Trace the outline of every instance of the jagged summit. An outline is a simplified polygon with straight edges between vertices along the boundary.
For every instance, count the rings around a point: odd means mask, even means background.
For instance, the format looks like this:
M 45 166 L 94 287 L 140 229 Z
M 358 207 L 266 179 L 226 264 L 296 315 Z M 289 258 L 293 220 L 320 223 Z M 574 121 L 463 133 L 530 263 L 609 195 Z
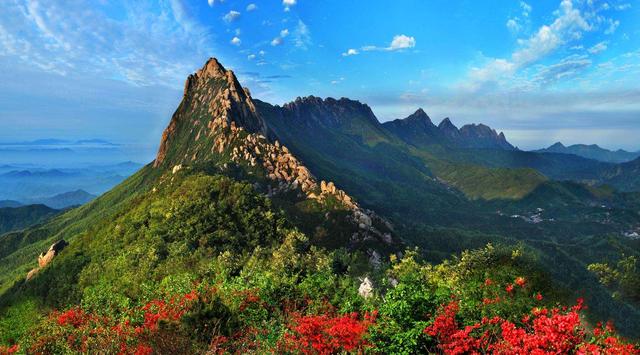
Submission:
M 453 129 L 458 130 L 458 129 L 451 121 L 449 117 L 445 117 L 439 124 L 438 127 L 442 129 Z
M 195 160 L 199 156 L 206 155 L 211 148 L 207 141 L 200 141 L 206 136 L 213 136 L 218 129 L 233 126 L 243 127 L 246 131 L 260 134 L 267 135 L 267 127 L 264 121 L 256 111 L 255 106 L 249 92 L 242 87 L 232 71 L 224 68 L 216 58 L 210 58 L 203 67 L 187 78 L 185 85 L 183 99 L 173 116 L 169 125 L 163 134 L 159 150 L 154 163 L 155 168 L 163 165 L 166 161 L 171 160 L 170 165 L 175 165 Z
M 379 126 L 380 124 L 372 110 L 368 105 L 356 100 L 349 99 L 344 97 L 337 99 L 330 97 L 324 99 L 314 96 L 307 96 L 305 97 L 297 97 L 294 101 L 284 104 L 282 107 L 285 116 L 294 117 L 298 120 L 305 121 L 307 125 L 319 124 L 328 127 L 339 127 L 347 125 L 356 125 L 361 124 Z M 364 122 L 357 122 L 360 120 Z
M 404 120 L 408 121 L 412 121 L 421 122 L 429 126 L 434 126 L 430 118 L 426 112 L 421 108 L 418 108 L 415 112 L 404 119 Z

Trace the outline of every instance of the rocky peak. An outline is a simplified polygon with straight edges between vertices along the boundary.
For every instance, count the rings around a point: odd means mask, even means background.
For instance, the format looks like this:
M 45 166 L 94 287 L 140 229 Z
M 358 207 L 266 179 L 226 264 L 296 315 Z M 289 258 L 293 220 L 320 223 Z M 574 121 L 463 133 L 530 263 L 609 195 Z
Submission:
M 438 127 L 440 131 L 447 139 L 452 140 L 457 140 L 460 135 L 460 133 L 458 129 L 451 121 L 448 117 L 441 121 L 441 122 L 438 126 Z
M 502 133 L 498 134 L 496 130 L 484 124 L 468 124 L 461 127 L 459 131 L 462 137 L 466 141 L 462 143 L 468 147 L 481 148 L 498 148 L 511 150 L 515 149 L 506 139 L 505 135 Z
M 369 106 L 358 101 L 345 98 L 336 99 L 329 97 L 325 99 L 314 96 L 309 96 L 305 97 L 299 97 L 292 102 L 287 103 L 283 105 L 283 110 L 288 111 L 288 115 L 305 121 L 306 124 L 318 124 L 329 127 L 339 127 L 353 122 L 358 119 L 362 119 L 371 124 L 379 127 L 380 124 Z
M 185 85 L 183 100 L 173 116 L 169 125 L 163 134 L 159 150 L 153 166 L 157 167 L 162 166 L 167 159 L 171 160 L 169 166 L 185 163 L 211 153 L 206 141 L 199 142 L 207 137 L 212 137 L 231 126 L 241 127 L 250 132 L 267 135 L 267 125 L 257 112 L 249 91 L 243 88 L 232 71 L 227 69 L 215 58 L 210 58 L 203 67 L 187 78 Z
M 419 122 L 425 125 L 430 126 L 434 126 L 430 118 L 425 111 L 421 108 L 419 108 L 412 114 L 405 118 L 406 121 L 413 122 Z

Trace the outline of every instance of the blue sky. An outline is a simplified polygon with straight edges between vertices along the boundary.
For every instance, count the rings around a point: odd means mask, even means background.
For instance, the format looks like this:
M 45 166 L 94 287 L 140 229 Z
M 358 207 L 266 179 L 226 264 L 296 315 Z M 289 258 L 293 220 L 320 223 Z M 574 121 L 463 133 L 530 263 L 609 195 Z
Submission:
M 511 142 L 525 149 L 545 146 L 560 140 L 566 143 L 597 143 L 606 147 L 640 150 L 640 65 L 640 2 L 630 0 L 478 1 L 453 1 L 223 0 L 165 0 L 159 1 L 85 0 L 3 0 L 0 9 L 0 142 L 52 137 L 68 139 L 103 138 L 118 142 L 154 147 L 180 99 L 185 78 L 213 55 L 234 71 L 255 97 L 278 104 L 306 95 L 356 98 L 370 105 L 381 121 L 406 116 L 422 106 L 436 123 L 448 116 L 458 125 L 480 121 L 506 133 Z

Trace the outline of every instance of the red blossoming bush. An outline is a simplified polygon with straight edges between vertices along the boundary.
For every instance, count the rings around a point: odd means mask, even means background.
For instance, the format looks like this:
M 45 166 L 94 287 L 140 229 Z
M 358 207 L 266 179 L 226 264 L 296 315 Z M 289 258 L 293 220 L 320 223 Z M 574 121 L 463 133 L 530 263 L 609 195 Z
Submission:
M 442 307 L 432 324 L 425 328 L 424 332 L 436 340 L 440 350 L 447 354 L 477 354 L 481 353 L 514 354 L 559 354 L 575 352 L 582 354 L 640 354 L 640 350 L 633 345 L 623 343 L 614 333 L 610 325 L 605 328 L 596 327 L 593 334 L 589 334 L 581 323 L 580 316 L 580 311 L 584 308 L 582 300 L 570 309 L 562 308 L 534 308 L 531 313 L 523 316 L 522 321 L 518 324 L 499 317 L 485 318 L 474 324 L 462 326 L 457 319 L 460 304 L 455 300 Z
M 331 354 L 365 349 L 371 345 L 364 338 L 371 324 L 375 322 L 376 313 L 366 314 L 363 319 L 359 319 L 357 312 L 333 317 L 326 315 L 306 315 L 308 316 L 295 315 L 290 330 L 286 337 L 287 346 L 289 351 L 307 354 Z

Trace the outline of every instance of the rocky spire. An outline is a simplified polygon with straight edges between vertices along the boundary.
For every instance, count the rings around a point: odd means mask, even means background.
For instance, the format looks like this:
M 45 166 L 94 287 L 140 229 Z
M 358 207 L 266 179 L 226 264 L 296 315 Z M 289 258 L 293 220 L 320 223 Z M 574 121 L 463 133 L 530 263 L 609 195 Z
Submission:
M 169 156 L 174 160 L 171 164 L 175 165 L 183 162 L 188 158 L 192 160 L 209 152 L 198 151 L 198 147 L 206 147 L 210 144 L 194 144 L 190 139 L 192 135 L 195 142 L 206 136 L 212 136 L 218 128 L 228 127 L 232 124 L 249 132 L 267 135 L 267 125 L 257 112 L 253 101 L 248 90 L 244 89 L 240 84 L 232 70 L 228 70 L 215 58 L 210 58 L 203 67 L 188 77 L 185 84 L 183 100 L 173 116 L 169 125 L 163 134 L 159 150 L 153 166 L 157 167 L 161 166 Z

